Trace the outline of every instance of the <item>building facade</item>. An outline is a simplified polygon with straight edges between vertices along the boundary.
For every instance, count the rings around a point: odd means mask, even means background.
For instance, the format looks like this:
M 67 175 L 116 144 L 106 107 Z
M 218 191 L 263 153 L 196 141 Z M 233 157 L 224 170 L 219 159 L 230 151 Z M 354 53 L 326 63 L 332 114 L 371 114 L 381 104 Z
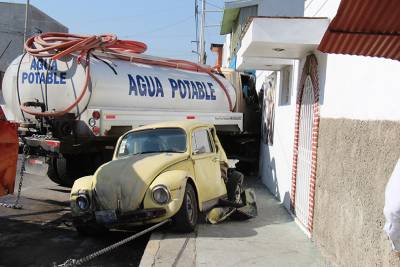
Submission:
M 26 6 L 23 4 L 0 2 L 0 91 L 2 84 L 2 77 L 9 64 L 19 55 L 23 53 L 24 30 Z M 27 37 L 28 37 L 41 32 L 68 32 L 68 28 L 30 4 L 28 11 Z M 0 92 L 0 104 L 4 102 Z
M 400 62 L 388 59 L 357 56 L 328 54 L 319 52 L 317 48 L 330 21 L 336 14 L 341 0 L 308 0 L 304 3 L 304 18 L 295 18 L 289 14 L 287 18 L 256 17 L 247 20 L 239 41 L 240 46 L 235 55 L 224 56 L 226 66 L 233 66 L 240 71 L 249 70 L 256 71 L 257 87 L 264 94 L 263 129 L 260 162 L 260 176 L 266 186 L 285 206 L 308 236 L 312 238 L 324 254 L 336 266 L 400 266 L 400 260 L 391 250 L 390 243 L 382 230 L 384 223 L 383 211 L 385 186 L 400 155 L 400 111 L 397 107 L 397 100 L 400 96 L 398 77 Z M 228 36 L 225 45 L 231 44 L 232 38 Z

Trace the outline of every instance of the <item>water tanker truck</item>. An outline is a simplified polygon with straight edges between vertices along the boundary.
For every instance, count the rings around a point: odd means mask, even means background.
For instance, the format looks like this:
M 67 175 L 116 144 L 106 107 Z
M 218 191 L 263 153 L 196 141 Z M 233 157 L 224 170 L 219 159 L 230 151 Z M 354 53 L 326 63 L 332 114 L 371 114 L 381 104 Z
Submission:
M 8 120 L 19 123 L 19 135 L 28 148 L 31 160 L 35 158 L 44 159 L 48 166 L 47 173 L 50 179 L 61 185 L 70 186 L 75 179 L 93 173 L 101 164 L 111 159 L 116 141 L 122 134 L 135 127 L 157 122 L 176 120 L 198 120 L 214 123 L 229 158 L 239 159 L 239 166 L 255 171 L 257 167 L 259 123 L 260 114 L 253 76 L 228 70 L 214 70 L 208 67 L 184 61 L 151 57 L 141 54 L 145 49 L 145 45 L 138 42 L 117 40 L 115 36 L 102 35 L 93 37 L 47 33 L 29 39 L 25 46 L 27 52 L 15 59 L 5 72 L 2 86 L 5 103 L 2 107 Z

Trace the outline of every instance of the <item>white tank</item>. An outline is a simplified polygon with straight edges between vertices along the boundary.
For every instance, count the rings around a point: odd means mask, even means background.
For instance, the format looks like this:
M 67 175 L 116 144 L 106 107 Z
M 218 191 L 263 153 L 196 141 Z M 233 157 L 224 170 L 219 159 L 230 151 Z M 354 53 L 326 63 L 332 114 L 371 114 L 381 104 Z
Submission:
M 236 100 L 235 90 L 228 80 L 218 76 L 219 80 L 224 84 L 227 91 L 227 95 L 215 80 L 208 74 L 155 66 L 133 63 L 116 59 L 105 58 L 101 60 L 92 57 L 90 66 L 91 82 L 90 90 L 85 95 L 77 107 L 70 111 L 77 114 L 86 108 L 128 110 L 151 111 L 182 111 L 212 113 L 230 112 L 228 97 L 234 107 Z M 6 71 L 3 80 L 3 94 L 5 102 L 5 112 L 9 120 L 22 121 L 34 117 L 26 113 L 22 114 L 19 104 L 30 101 L 37 101 L 46 103 L 49 111 L 61 111 L 67 108 L 80 95 L 85 79 L 85 71 L 82 65 L 78 64 L 75 57 L 71 57 L 56 61 L 46 60 L 39 60 L 27 54 L 21 60 L 21 56 L 14 60 Z M 28 107 L 33 110 L 40 111 L 38 108 Z

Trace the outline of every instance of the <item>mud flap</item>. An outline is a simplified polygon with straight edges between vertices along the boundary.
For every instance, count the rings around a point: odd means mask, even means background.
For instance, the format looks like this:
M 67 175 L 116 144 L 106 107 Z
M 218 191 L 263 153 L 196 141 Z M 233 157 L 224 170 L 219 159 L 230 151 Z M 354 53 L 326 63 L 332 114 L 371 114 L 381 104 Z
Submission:
M 208 212 L 206 216 L 206 220 L 212 224 L 214 224 L 222 222 L 228 218 L 235 220 L 245 220 L 253 218 L 258 215 L 256 201 L 256 197 L 254 191 L 251 189 L 246 189 L 242 194 L 242 200 L 245 205 L 239 208 L 225 207 L 218 207 L 214 208 Z
M 8 194 L 12 194 L 14 191 L 15 178 L 17 165 L 18 155 L 18 146 L 19 146 L 17 133 L 18 125 L 10 122 L 0 120 L 0 196 Z

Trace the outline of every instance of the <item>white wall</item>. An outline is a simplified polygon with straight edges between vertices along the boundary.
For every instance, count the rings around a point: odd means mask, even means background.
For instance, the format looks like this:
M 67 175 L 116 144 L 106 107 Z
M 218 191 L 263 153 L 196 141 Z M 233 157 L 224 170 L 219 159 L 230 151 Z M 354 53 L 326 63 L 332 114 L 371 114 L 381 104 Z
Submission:
M 289 211 L 290 207 L 290 196 L 291 186 L 292 164 L 293 150 L 294 132 L 295 110 L 296 105 L 297 83 L 298 72 L 297 71 L 299 62 L 296 61 L 293 68 L 291 84 L 290 105 L 280 105 L 280 96 L 279 91 L 281 88 L 280 74 L 278 72 L 278 81 L 276 89 L 275 107 L 274 145 L 270 146 L 261 141 L 260 154 L 260 175 L 263 182 L 268 188 L 284 205 Z M 271 72 L 257 72 L 257 81 L 256 85 L 258 89 L 261 87 L 262 83 Z
M 354 56 L 326 54 L 314 50 L 318 63 L 320 90 L 320 111 L 321 117 L 358 119 L 365 120 L 400 120 L 400 110 L 397 103 L 400 98 L 400 84 L 398 78 L 400 74 L 400 62 L 384 59 Z M 279 97 L 280 83 L 277 83 L 275 117 L 274 142 L 272 146 L 261 144 L 260 159 L 260 176 L 271 192 L 284 203 L 285 207 L 289 209 L 290 205 L 289 195 L 291 187 L 293 148 L 296 100 L 298 83 L 305 60 L 295 61 L 293 69 L 290 105 L 279 105 L 280 101 Z M 333 18 L 341 0 L 308 0 L 305 4 L 306 16 L 319 16 Z M 259 90 L 265 78 L 270 73 L 258 71 L 256 85 Z
M 330 118 L 341 118 L 365 120 L 400 120 L 400 110 L 398 107 L 398 99 L 400 99 L 400 85 L 399 81 L 400 69 L 400 62 L 388 59 L 334 54 L 323 54 L 317 51 L 316 52 L 319 64 L 320 79 L 321 85 L 321 117 Z M 305 16 L 325 16 L 332 19 L 335 16 L 341 0 L 307 0 L 305 3 Z
M 226 36 L 225 34 L 225 39 L 223 47 L 222 58 L 222 67 L 226 68 L 228 67 L 230 62 L 229 63 L 230 57 L 230 46 L 231 34 L 227 34 Z
M 400 62 L 392 60 L 357 56 L 335 55 L 330 54 L 327 58 L 326 75 L 323 103 L 321 107 L 321 117 L 357 119 L 364 120 L 400 120 L 400 115 L 399 101 L 400 97 Z

